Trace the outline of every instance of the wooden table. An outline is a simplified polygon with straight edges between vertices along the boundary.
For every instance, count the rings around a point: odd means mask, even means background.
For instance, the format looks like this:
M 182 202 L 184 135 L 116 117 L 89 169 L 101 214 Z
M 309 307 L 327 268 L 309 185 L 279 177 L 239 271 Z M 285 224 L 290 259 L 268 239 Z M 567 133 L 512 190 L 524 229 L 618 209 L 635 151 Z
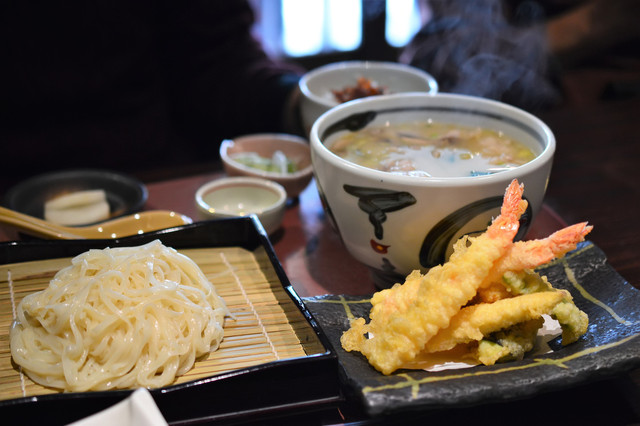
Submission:
M 588 238 L 605 251 L 612 266 L 635 287 L 640 289 L 640 228 L 637 217 L 640 204 L 640 100 L 636 99 L 550 112 L 540 115 L 555 133 L 558 146 L 544 207 L 532 227 L 530 237 L 544 236 L 568 224 L 588 220 L 595 228 Z M 332 293 L 358 295 L 370 294 L 376 290 L 366 268 L 351 257 L 326 219 L 313 182 L 287 209 L 282 228 L 271 237 L 276 253 L 297 292 L 303 297 Z M 598 424 L 605 421 L 611 424 L 625 424 L 640 422 L 640 369 L 621 376 L 563 391 L 550 392 L 524 401 L 464 408 L 451 412 L 410 413 L 410 418 L 398 418 L 401 422 L 419 419 L 426 421 L 475 420 L 484 416 L 494 416 L 498 413 L 523 425 L 551 419 L 564 423 Z M 206 173 L 193 176 L 174 176 L 166 180 L 148 182 L 149 197 L 146 209 L 171 209 L 198 219 L 193 194 L 199 186 L 223 175 L 218 169 Z M 342 407 L 336 412 L 318 413 L 316 419 L 322 424 L 364 420 L 359 413 L 350 411 L 350 407 Z M 7 240 L 12 234 L 0 228 L 0 240 Z

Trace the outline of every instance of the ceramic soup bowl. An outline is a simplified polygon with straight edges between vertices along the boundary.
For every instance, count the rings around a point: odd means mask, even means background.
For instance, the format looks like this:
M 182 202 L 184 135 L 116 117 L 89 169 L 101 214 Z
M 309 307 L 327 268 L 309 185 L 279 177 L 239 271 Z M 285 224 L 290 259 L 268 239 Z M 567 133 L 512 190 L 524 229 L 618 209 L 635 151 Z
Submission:
M 528 202 L 528 209 L 522 216 L 517 238 L 522 238 L 541 207 L 549 178 L 555 147 L 554 135 L 545 123 L 529 113 L 506 104 L 482 98 L 448 94 L 407 93 L 362 99 L 344 104 L 324 113 L 314 124 L 310 134 L 313 166 L 317 186 L 326 212 L 346 247 L 353 257 L 371 268 L 373 278 L 379 287 L 386 287 L 396 282 L 403 282 L 406 275 L 416 269 L 423 271 L 446 261 L 452 250 L 452 244 L 465 234 L 476 234 L 484 231 L 493 218 L 498 215 L 505 190 L 514 178 L 524 184 L 524 197 Z M 447 176 L 413 176 L 377 170 L 356 164 L 333 153 L 328 147 L 344 135 L 374 126 L 386 126 L 408 122 L 440 122 L 494 130 L 515 139 L 530 149 L 534 158 L 526 163 L 504 171 L 475 175 Z

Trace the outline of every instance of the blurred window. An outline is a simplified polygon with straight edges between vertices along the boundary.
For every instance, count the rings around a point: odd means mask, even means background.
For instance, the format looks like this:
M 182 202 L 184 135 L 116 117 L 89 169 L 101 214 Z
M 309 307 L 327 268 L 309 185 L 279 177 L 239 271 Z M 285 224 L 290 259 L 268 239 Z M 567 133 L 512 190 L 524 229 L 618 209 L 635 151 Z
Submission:
M 278 56 L 297 58 L 337 52 L 356 52 L 362 45 L 366 27 L 369 23 L 368 17 L 385 12 L 384 39 L 390 47 L 403 47 L 420 28 L 420 14 L 417 0 L 252 0 L 257 16 L 256 33 L 269 53 Z
M 386 0 L 386 14 L 385 37 L 388 43 L 394 47 L 401 47 L 407 44 L 420 28 L 421 24 L 420 14 L 416 0 Z

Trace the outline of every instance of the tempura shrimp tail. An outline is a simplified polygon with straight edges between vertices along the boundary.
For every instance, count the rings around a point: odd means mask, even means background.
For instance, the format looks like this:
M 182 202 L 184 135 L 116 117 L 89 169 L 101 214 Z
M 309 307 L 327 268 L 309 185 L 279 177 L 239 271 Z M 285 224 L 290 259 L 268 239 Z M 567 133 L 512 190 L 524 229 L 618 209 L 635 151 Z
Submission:
M 509 243 L 511 243 L 519 228 L 519 219 L 527 207 L 527 201 L 522 199 L 524 189 L 524 185 L 519 183 L 514 179 L 506 189 L 500 214 L 491 224 L 488 228 L 486 234 L 491 238 L 495 238 L 499 236 L 510 235 Z
M 513 244 L 505 256 L 497 262 L 491 278 L 499 278 L 507 271 L 517 271 L 525 269 L 532 269 L 559 257 L 576 248 L 578 243 L 582 242 L 593 228 L 585 222 L 581 222 L 564 228 L 543 239 L 524 241 L 520 241 Z
M 433 268 L 424 276 L 413 276 L 411 281 L 418 280 L 418 293 L 408 292 L 405 296 L 412 294 L 412 300 L 400 300 L 401 286 L 396 286 L 385 293 L 385 298 L 373 298 L 382 306 L 377 306 L 371 311 L 369 324 L 364 329 L 362 322 L 344 333 L 341 339 L 343 347 L 359 351 L 368 358 L 369 363 L 384 374 L 390 374 L 397 369 L 413 360 L 431 338 L 441 329 L 448 327 L 451 319 L 468 301 L 472 299 L 498 259 L 502 257 L 510 246 L 519 228 L 519 218 L 526 208 L 526 201 L 522 200 L 523 187 L 515 179 L 506 190 L 501 213 L 492 223 L 486 232 L 473 239 L 470 246 L 460 253 L 452 256 L 447 263 Z M 365 329 L 369 334 L 367 339 L 363 338 L 361 334 Z

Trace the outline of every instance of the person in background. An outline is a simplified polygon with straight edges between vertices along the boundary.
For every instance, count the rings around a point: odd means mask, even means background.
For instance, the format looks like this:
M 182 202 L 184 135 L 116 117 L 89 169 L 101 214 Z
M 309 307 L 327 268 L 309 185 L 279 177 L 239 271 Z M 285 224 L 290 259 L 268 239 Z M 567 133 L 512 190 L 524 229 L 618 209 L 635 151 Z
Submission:
M 0 168 L 0 193 L 10 185 L 35 174 L 68 168 L 105 168 L 134 173 L 217 161 L 219 143 L 224 139 L 247 133 L 276 131 L 297 132 L 294 111 L 296 87 L 302 69 L 270 59 L 252 36 L 253 12 L 248 3 L 242 0 L 226 1 L 70 0 L 44 2 L 29 0 L 11 0 L 0 6 L 0 135 L 2 164 Z
M 423 6 L 428 13 L 427 22 L 401 54 L 399 61 L 411 64 L 432 73 L 437 80 L 441 91 L 481 96 L 499 100 L 533 111 L 557 107 L 567 103 L 569 95 L 563 79 L 569 73 L 584 67 L 627 69 L 627 87 L 640 84 L 640 29 L 636 22 L 640 16 L 640 2 L 636 0 L 547 0 L 531 1 L 509 0 L 454 1 L 448 0 L 425 0 Z M 603 81 L 599 88 L 574 88 L 595 97 L 622 96 L 621 86 L 611 81 Z

